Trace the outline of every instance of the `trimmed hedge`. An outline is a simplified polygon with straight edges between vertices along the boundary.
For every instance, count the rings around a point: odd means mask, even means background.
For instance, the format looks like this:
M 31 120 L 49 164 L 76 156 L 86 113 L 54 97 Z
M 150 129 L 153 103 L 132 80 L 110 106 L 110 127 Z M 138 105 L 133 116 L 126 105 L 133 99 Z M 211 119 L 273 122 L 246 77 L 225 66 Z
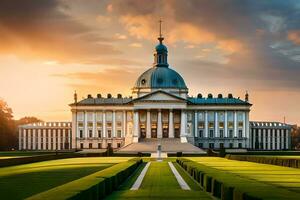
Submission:
M 193 161 L 185 158 L 177 158 L 176 162 L 184 169 L 188 172 L 191 177 L 198 182 L 205 191 L 211 193 L 215 197 L 219 198 L 223 200 L 260 200 L 265 199 L 270 200 L 295 199 L 293 200 L 299 199 L 299 193 L 293 192 L 286 189 L 282 188 L 245 178 L 239 176 L 234 174 L 223 172 L 225 171 L 215 169 Z
M 136 169 L 142 162 L 142 159 L 135 158 L 130 160 L 126 162 L 119 163 L 110 167 L 95 173 L 87 176 L 65 184 L 27 198 L 29 200 L 63 200 L 67 199 L 78 200 L 95 200 L 102 199 L 120 186 Z
M 17 165 L 24 164 L 32 163 L 37 162 L 45 161 L 57 159 L 61 159 L 78 157 L 82 157 L 83 156 L 78 154 L 72 153 L 61 153 L 63 154 L 58 154 L 38 155 L 31 156 L 25 157 L 18 157 L 14 158 L 0 159 L 0 167 L 5 167 Z
M 242 161 L 246 161 L 259 163 L 275 165 L 287 167 L 298 168 L 300 168 L 300 156 L 299 159 L 295 158 L 282 157 L 270 156 L 260 156 L 242 155 L 233 155 L 229 154 L 225 156 L 228 159 Z

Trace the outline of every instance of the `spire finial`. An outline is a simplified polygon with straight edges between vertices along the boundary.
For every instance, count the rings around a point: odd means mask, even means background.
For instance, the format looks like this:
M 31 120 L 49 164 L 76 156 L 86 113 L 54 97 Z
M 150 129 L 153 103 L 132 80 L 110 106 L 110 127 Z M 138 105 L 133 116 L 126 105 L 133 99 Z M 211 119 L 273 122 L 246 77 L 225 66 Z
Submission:
M 158 39 L 160 42 L 161 44 L 164 39 L 162 36 L 162 21 L 160 18 L 159 23 L 159 35 Z

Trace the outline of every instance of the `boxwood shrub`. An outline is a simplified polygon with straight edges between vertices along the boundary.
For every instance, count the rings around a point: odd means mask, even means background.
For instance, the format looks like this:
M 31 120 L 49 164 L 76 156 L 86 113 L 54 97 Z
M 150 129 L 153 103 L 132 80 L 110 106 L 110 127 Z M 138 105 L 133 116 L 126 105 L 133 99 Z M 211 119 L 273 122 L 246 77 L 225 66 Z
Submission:
M 113 191 L 125 181 L 136 169 L 142 162 L 143 159 L 135 158 L 128 161 L 116 164 L 111 167 L 102 170 L 92 174 L 76 180 L 51 189 L 47 191 L 37 194 L 28 198 L 28 200 L 63 200 L 67 199 L 78 200 L 97 200 L 102 199 Z

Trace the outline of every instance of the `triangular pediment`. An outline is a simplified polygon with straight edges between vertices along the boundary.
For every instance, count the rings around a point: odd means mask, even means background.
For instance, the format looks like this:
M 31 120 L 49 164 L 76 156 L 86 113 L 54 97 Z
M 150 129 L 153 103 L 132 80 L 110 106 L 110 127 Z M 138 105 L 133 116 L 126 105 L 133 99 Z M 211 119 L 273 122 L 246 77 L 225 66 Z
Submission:
M 176 95 L 163 91 L 156 91 L 151 93 L 150 93 L 138 98 L 134 99 L 133 101 L 137 102 L 140 101 L 147 101 L 154 102 L 158 101 L 160 102 L 164 101 L 168 102 L 172 101 L 172 102 L 176 101 L 177 102 L 186 102 L 186 100 L 184 98 L 176 96 Z

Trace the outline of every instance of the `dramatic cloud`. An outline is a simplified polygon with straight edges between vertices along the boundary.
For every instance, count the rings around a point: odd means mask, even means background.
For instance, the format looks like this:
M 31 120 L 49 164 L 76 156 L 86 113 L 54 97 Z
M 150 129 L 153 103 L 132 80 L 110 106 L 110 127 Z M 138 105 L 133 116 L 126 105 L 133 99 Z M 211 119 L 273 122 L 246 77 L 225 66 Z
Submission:
M 56 0 L 2 0 L 0 3 L 0 53 L 5 54 L 14 54 L 26 58 L 33 58 L 51 60 L 56 60 L 60 62 L 71 62 L 75 63 L 87 61 L 102 54 L 108 55 L 121 53 L 109 43 L 112 39 L 101 36 L 100 31 L 85 25 L 78 20 L 66 14 L 68 10 L 68 6 Z

